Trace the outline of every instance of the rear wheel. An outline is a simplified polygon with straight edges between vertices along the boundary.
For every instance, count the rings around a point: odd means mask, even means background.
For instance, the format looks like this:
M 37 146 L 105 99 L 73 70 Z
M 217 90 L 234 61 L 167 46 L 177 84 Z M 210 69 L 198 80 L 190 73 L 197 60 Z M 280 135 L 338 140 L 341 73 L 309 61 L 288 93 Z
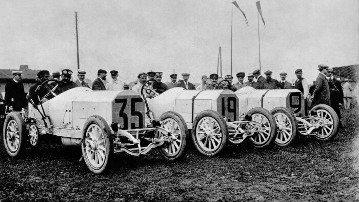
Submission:
M 24 136 L 25 129 L 25 125 L 22 117 L 20 113 L 16 112 L 11 112 L 6 116 L 3 129 L 3 143 L 6 151 L 9 156 L 14 157 L 18 156 L 24 151 L 25 147 L 25 134 Z
M 272 114 L 275 120 L 277 128 L 277 134 L 275 140 L 275 144 L 282 147 L 290 145 L 294 140 L 295 139 L 297 127 L 296 126 L 296 120 L 294 115 L 289 109 L 282 107 L 278 107 L 271 110 L 271 114 Z
M 84 137 L 81 145 L 83 158 L 89 170 L 94 173 L 99 174 L 105 171 L 108 166 L 110 158 L 113 152 L 112 147 L 111 135 L 111 131 L 108 125 L 102 117 L 97 116 L 89 117 L 85 124 L 84 131 Z
M 205 110 L 197 115 L 194 121 L 192 131 L 192 138 L 195 146 L 200 153 L 206 156 L 211 157 L 217 155 L 223 148 L 226 143 L 228 134 L 228 130 L 224 119 L 219 113 L 212 110 Z
M 337 114 L 334 110 L 334 109 L 327 105 L 321 104 L 312 108 L 310 113 L 317 118 L 316 121 L 320 125 L 321 125 L 317 130 L 315 136 L 318 140 L 327 141 L 334 139 L 338 132 L 339 119 Z
M 248 124 L 251 124 L 251 128 L 254 129 L 253 133 L 249 139 L 256 148 L 262 148 L 267 147 L 271 145 L 275 139 L 276 135 L 276 126 L 275 121 L 273 117 L 267 109 L 257 107 L 252 109 L 247 112 L 245 116 L 251 117 L 251 122 Z
M 160 132 L 160 136 L 166 136 L 169 140 L 169 142 L 165 143 L 163 147 L 159 148 L 159 151 L 164 158 L 169 161 L 173 161 L 178 160 L 184 157 L 185 156 L 185 152 L 187 148 L 187 144 L 188 130 L 184 120 L 183 119 L 178 113 L 174 112 L 167 112 L 163 114 L 162 114 L 160 118 L 161 122 L 161 126 L 164 130 L 168 131 L 168 134 L 164 134 Z

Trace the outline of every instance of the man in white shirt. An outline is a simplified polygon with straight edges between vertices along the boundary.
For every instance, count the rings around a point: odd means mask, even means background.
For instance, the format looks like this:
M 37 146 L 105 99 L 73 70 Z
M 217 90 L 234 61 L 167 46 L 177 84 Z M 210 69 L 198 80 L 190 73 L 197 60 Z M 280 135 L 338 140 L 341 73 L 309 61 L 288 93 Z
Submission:
M 110 72 L 112 79 L 110 82 L 106 84 L 106 89 L 109 90 L 124 90 L 124 82 L 123 82 L 119 80 L 118 79 L 118 71 L 114 70 L 110 71 Z
M 143 72 L 139 74 L 138 75 L 138 82 L 134 87 L 133 85 L 132 90 L 139 93 L 140 94 L 142 93 L 140 92 L 142 87 L 147 80 L 147 74 Z
M 305 99 L 308 98 L 309 94 L 309 89 L 308 84 L 305 78 L 302 77 L 302 69 L 297 69 L 295 72 L 295 73 L 297 77 L 297 79 L 294 84 L 294 88 L 300 90 L 302 92 Z
M 207 79 L 208 79 L 206 75 L 203 75 L 201 78 L 201 84 L 195 89 L 198 90 L 206 90 L 207 88 Z
M 282 89 L 290 89 L 292 88 L 292 84 L 286 80 L 287 74 L 286 72 L 282 72 L 281 74 L 280 72 L 280 76 L 281 80 L 279 82 L 279 87 Z
M 78 79 L 74 82 L 80 87 L 86 87 L 90 88 L 90 86 L 85 80 L 86 71 L 80 70 L 78 70 Z

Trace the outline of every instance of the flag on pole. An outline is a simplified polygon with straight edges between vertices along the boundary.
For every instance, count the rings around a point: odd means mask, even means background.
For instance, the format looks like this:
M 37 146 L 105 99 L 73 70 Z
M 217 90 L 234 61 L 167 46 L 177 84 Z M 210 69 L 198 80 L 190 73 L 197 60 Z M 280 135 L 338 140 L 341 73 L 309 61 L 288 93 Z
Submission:
M 257 1 L 256 4 L 258 11 L 261 17 L 264 24 L 265 26 L 265 21 L 264 21 L 261 8 L 260 1 Z
M 243 15 L 245 19 L 247 26 L 248 24 L 248 22 L 245 14 L 241 8 L 239 6 L 236 1 L 231 2 L 238 8 Z

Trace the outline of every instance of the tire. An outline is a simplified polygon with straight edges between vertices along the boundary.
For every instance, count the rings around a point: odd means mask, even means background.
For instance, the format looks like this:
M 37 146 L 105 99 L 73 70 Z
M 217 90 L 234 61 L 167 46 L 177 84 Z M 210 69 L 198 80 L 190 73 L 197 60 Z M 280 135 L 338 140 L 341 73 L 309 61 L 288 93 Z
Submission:
M 309 113 L 313 114 L 313 110 L 315 112 L 316 110 L 316 114 L 315 116 L 323 118 L 327 118 L 325 119 L 331 124 L 326 124 L 327 127 L 320 127 L 315 136 L 318 140 L 325 141 L 329 141 L 333 139 L 334 139 L 338 132 L 339 119 L 337 114 L 332 107 L 329 106 L 324 104 L 320 104 L 315 106 L 314 106 Z
M 249 138 L 254 147 L 259 148 L 263 148 L 268 147 L 274 145 L 272 144 L 275 140 L 275 138 L 277 134 L 276 130 L 276 126 L 274 118 L 270 113 L 269 111 L 263 108 L 257 107 L 248 111 L 245 116 L 247 117 L 251 117 L 252 121 L 250 122 L 260 123 L 260 127 L 261 126 L 266 130 L 265 134 L 264 132 L 257 132 L 255 131 L 253 135 Z
M 275 140 L 275 144 L 281 147 L 284 147 L 290 145 L 295 139 L 297 131 L 297 128 L 296 119 L 293 113 L 289 109 L 282 107 L 277 107 L 270 111 L 275 120 L 277 128 L 277 134 Z
M 184 158 L 187 149 L 188 129 L 184 120 L 178 113 L 170 111 L 171 112 L 166 112 L 160 116 L 161 123 L 161 127 L 170 132 L 170 135 L 175 139 L 170 142 L 163 147 L 160 147 L 159 150 L 160 154 L 168 161 L 176 161 L 181 159 Z
M 82 155 L 86 165 L 90 171 L 96 174 L 103 173 L 109 165 L 109 163 L 113 154 L 113 145 L 111 133 L 111 129 L 103 118 L 99 116 L 90 116 L 84 125 L 83 135 L 83 139 L 81 145 Z
M 212 157 L 220 153 L 227 141 L 228 135 L 228 130 L 226 122 L 222 116 L 218 112 L 211 110 L 206 110 L 199 113 L 196 117 L 193 124 L 192 133 L 192 139 L 197 150 L 202 154 L 208 157 Z M 207 123 L 206 128 L 208 132 L 206 132 L 202 127 Z M 212 121 L 212 126 L 208 126 L 208 121 Z
M 21 155 L 25 149 L 26 142 L 25 137 L 25 126 L 24 121 L 20 113 L 18 112 L 10 112 L 6 117 L 4 122 L 3 133 L 3 143 L 6 151 L 9 156 L 13 157 L 17 157 Z

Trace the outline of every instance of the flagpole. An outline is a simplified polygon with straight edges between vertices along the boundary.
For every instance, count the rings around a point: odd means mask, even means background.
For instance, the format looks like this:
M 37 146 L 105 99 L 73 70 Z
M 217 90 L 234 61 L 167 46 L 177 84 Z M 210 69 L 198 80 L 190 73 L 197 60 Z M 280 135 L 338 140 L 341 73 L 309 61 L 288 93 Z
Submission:
M 231 76 L 232 74 L 232 66 L 233 62 L 232 57 L 232 49 L 233 43 L 232 45 L 233 39 L 233 5 L 232 5 L 231 20 Z
M 219 74 L 219 70 L 220 58 L 220 46 L 219 49 L 217 61 L 217 76 Z
M 222 78 L 222 68 L 223 70 L 222 62 L 222 58 L 221 47 L 219 47 L 219 54 L 220 58 L 219 56 L 220 60 L 220 72 Z
M 79 53 L 79 49 L 78 34 L 78 25 L 77 12 L 75 12 L 75 16 L 76 28 L 76 39 L 77 55 L 77 66 L 79 70 L 80 68 Z
M 261 51 L 260 38 L 259 23 L 259 11 L 257 17 L 258 23 L 258 27 L 257 31 L 258 29 L 258 33 L 259 47 L 259 62 L 260 72 L 261 70 Z

